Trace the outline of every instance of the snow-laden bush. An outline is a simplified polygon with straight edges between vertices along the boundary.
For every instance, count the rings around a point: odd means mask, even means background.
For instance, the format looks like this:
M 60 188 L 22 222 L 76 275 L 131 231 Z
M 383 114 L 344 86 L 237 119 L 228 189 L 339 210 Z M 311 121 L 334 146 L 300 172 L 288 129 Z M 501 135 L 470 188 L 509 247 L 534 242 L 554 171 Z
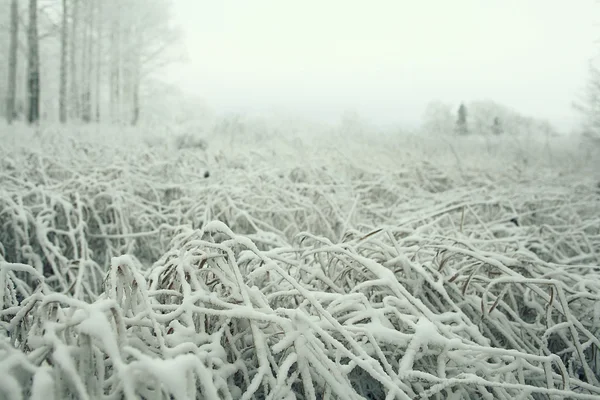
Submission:
M 178 149 L 191 149 L 206 150 L 208 146 L 207 142 L 204 139 L 192 134 L 180 134 L 175 139 L 175 147 Z
M 0 141 L 0 226 L 0 398 L 113 399 L 342 399 L 597 398 L 600 394 L 600 230 L 597 183 L 583 171 L 577 145 L 523 143 L 517 155 L 512 142 L 498 141 L 490 153 L 489 143 L 469 138 L 449 143 L 405 137 L 370 147 L 351 139 L 341 147 L 321 136 L 320 147 L 298 152 L 283 141 L 264 147 L 225 150 L 216 158 L 203 152 L 178 152 L 168 148 L 49 134 L 30 147 L 26 131 L 21 144 L 14 139 Z M 214 171 L 208 180 L 203 175 L 207 167 Z

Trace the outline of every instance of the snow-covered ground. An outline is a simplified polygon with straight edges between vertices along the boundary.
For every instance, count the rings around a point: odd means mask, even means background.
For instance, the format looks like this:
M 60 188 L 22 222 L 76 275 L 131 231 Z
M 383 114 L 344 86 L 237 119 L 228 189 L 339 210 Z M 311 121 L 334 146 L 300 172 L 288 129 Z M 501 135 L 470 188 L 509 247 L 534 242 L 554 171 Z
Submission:
M 600 149 L 592 143 L 568 138 L 465 137 L 461 138 L 272 126 L 231 124 L 213 129 L 152 127 L 117 131 L 100 127 L 46 128 L 36 132 L 26 128 L 0 128 L 0 398 L 15 399 L 416 399 L 540 399 L 544 398 L 598 399 L 600 395 Z M 183 133 L 206 140 L 207 149 L 184 147 L 174 137 Z

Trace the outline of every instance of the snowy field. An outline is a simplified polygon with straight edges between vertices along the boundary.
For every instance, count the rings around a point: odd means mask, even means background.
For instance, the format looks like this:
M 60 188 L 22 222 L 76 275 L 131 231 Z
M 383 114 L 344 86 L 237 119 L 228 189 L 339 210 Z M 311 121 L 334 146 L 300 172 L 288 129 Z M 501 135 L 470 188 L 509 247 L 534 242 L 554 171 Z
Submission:
M 256 126 L 214 135 L 201 133 L 209 147 L 181 146 L 160 127 L 124 132 L 94 127 L 34 131 L 2 127 L 0 131 L 0 399 L 346 399 L 600 399 L 600 146 L 562 138 L 486 137 L 444 138 L 403 134 L 368 137 L 360 132 L 325 132 L 303 128 L 285 131 Z

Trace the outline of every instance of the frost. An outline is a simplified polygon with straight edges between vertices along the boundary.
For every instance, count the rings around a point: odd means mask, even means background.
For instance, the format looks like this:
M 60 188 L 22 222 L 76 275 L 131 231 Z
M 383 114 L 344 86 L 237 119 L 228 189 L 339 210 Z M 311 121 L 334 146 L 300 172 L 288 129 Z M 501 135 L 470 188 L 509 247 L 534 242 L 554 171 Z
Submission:
M 43 368 L 39 368 L 34 375 L 31 392 L 31 400 L 54 400 L 54 393 L 55 383 L 52 374 L 52 370 L 48 367 Z
M 0 173 L 0 385 L 1 398 L 214 399 L 380 399 L 558 398 L 591 399 L 600 397 L 600 241 L 597 186 L 585 159 L 575 157 L 579 148 L 555 138 L 515 150 L 513 143 L 496 138 L 493 151 L 478 138 L 461 138 L 451 145 L 430 138 L 382 137 L 377 145 L 347 139 L 341 144 L 318 131 L 298 140 L 275 137 L 254 141 L 250 128 L 239 148 L 217 138 L 203 151 L 165 146 L 148 147 L 109 131 L 102 138 L 46 133 L 41 140 L 7 138 L 0 142 L 0 156 L 9 161 Z

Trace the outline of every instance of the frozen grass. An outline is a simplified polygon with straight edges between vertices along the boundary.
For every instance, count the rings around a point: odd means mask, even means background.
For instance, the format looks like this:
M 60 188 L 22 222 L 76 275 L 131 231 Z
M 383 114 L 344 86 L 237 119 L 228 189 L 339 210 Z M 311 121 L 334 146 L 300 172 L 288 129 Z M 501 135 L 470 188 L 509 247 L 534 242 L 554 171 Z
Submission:
M 284 137 L 265 126 L 252 125 L 214 137 L 204 132 L 208 148 L 180 148 L 182 143 L 150 130 L 123 133 L 101 128 L 47 129 L 41 132 L 3 130 L 0 150 L 0 398 L 30 399 L 363 399 L 539 399 L 552 398 L 597 399 L 600 394 L 600 192 L 597 175 L 598 149 L 564 139 L 466 138 L 454 140 L 404 135 L 380 135 L 374 144 L 336 132 L 302 131 Z

